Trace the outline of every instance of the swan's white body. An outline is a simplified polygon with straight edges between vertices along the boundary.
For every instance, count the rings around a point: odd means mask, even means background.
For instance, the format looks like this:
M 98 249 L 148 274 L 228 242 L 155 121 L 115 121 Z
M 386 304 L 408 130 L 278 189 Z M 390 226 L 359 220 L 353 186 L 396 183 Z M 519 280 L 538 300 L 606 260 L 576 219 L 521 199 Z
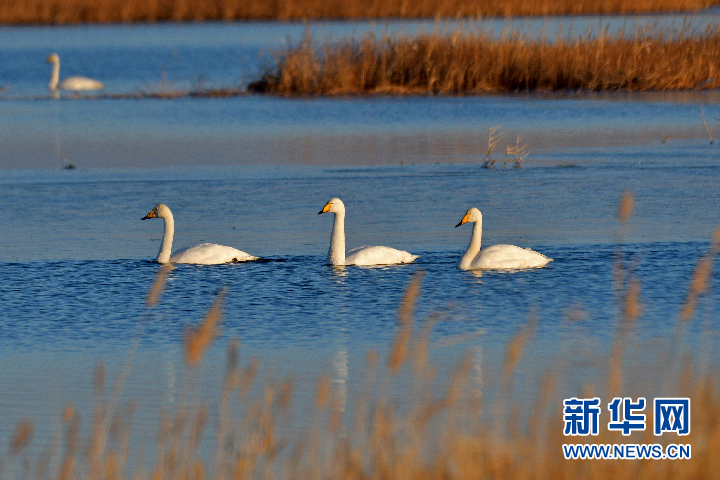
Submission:
M 152 218 L 163 218 L 165 226 L 163 239 L 157 260 L 160 264 L 175 263 L 210 265 L 228 263 L 249 261 L 258 259 L 258 258 L 232 247 L 208 243 L 204 243 L 191 247 L 179 250 L 171 255 L 172 244 L 174 233 L 174 219 L 172 213 L 168 207 L 164 204 L 160 204 L 141 220 Z
M 528 248 L 523 248 L 512 245 L 502 244 L 490 246 L 481 250 L 482 224 L 482 214 L 477 208 L 470 208 L 456 228 L 470 221 L 475 223 L 470 244 L 466 252 L 460 260 L 458 265 L 461 270 L 490 269 L 521 269 L 542 267 L 553 260 L 544 255 Z
M 62 82 L 59 81 L 60 63 L 59 56 L 55 53 L 53 53 L 47 57 L 46 61 L 53 64 L 51 78 L 48 84 L 49 89 L 57 96 L 59 95 L 58 90 L 84 91 L 95 90 L 99 90 L 104 88 L 104 84 L 100 81 L 80 76 L 74 76 L 65 78 Z
M 337 266 L 346 265 L 368 266 L 379 265 L 388 265 L 410 263 L 419 257 L 408 252 L 382 246 L 372 246 L 356 248 L 345 253 L 345 233 L 344 229 L 345 219 L 345 208 L 343 202 L 337 198 L 330 199 L 318 214 L 330 212 L 335 214 L 330 247 L 327 259 L 328 264 Z

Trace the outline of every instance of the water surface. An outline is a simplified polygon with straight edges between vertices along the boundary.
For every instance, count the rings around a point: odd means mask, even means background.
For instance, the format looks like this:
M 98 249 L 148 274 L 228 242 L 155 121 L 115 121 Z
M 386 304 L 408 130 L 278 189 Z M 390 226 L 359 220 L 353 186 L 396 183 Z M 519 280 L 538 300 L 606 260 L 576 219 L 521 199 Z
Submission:
M 378 350 L 383 359 L 397 331 L 397 310 L 412 275 L 425 272 L 415 314 L 418 322 L 434 318 L 430 352 L 442 383 L 466 353 L 474 362 L 473 391 L 489 396 L 499 377 L 508 341 L 536 317 L 535 330 L 518 366 L 515 393 L 519 401 L 532 401 L 544 371 L 558 372 L 565 379 L 564 392 L 576 396 L 585 383 L 604 383 L 602 368 L 621 324 L 624 286 L 613 282 L 622 263 L 626 279 L 640 280 L 642 312 L 628 337 L 640 364 L 658 364 L 654 346 L 679 337 L 710 365 L 715 364 L 718 294 L 712 289 L 701 301 L 696 319 L 680 329 L 677 322 L 695 265 L 720 221 L 718 145 L 710 142 L 702 118 L 715 135 L 719 114 L 717 92 L 660 94 L 373 98 L 282 98 L 251 96 L 227 99 L 48 99 L 45 90 L 50 67 L 42 62 L 51 49 L 60 52 L 65 74 L 81 73 L 106 80 L 108 92 L 189 87 L 193 82 L 236 86 L 258 70 L 264 54 L 304 34 L 303 24 L 269 24 L 0 28 L 0 83 L 10 87 L 0 105 L 0 383 L 0 443 L 7 442 L 18 419 L 29 417 L 36 421 L 35 446 L 44 447 L 61 428 L 60 411 L 73 401 L 85 419 L 92 415 L 92 372 L 98 362 L 106 364 L 110 381 L 133 359 L 122 400 L 137 399 L 138 439 L 155 434 L 160 409 L 203 398 L 215 407 L 229 343 L 239 339 L 241 360 L 261 359 L 261 380 L 295 376 L 299 400 L 309 401 L 319 375 L 328 373 L 351 401 L 362 385 L 368 351 Z M 154 260 L 163 233 L 161 220 L 139 221 L 158 203 L 170 205 L 176 220 L 175 249 L 207 241 L 233 246 L 264 258 L 262 262 L 204 267 L 180 266 L 170 273 L 160 303 L 148 311 L 144 299 L 159 268 Z M 472 205 L 484 211 L 484 244 L 509 243 L 533 248 L 555 259 L 546 269 L 514 272 L 462 272 L 455 266 L 470 238 L 470 227 L 453 228 Z M 335 270 L 324 264 L 333 218 L 316 213 L 335 195 L 347 204 L 347 246 L 388 245 L 422 255 L 413 265 Z M 221 333 L 198 370 L 184 367 L 182 343 L 185 330 L 198 323 L 222 287 L 227 288 Z M 386 26 L 371 23 L 309 25 L 311 29 L 337 36 Z M 505 149 L 521 137 L 531 151 L 520 168 L 504 165 Z M 495 168 L 484 169 L 488 129 L 500 125 L 506 136 L 493 154 Z M 618 200 L 625 190 L 633 191 L 636 209 L 624 227 L 616 219 Z M 663 379 L 646 374 L 640 394 L 650 397 L 659 389 Z M 431 23 L 403 22 L 386 27 L 396 31 L 435 27 Z M 586 17 L 573 20 L 576 31 L 607 21 Z M 518 28 L 542 27 L 548 23 L 520 20 Z M 647 21 L 682 21 L 682 17 L 659 16 Z M 697 18 L 715 23 L 714 12 Z M 66 160 L 79 168 L 63 170 Z

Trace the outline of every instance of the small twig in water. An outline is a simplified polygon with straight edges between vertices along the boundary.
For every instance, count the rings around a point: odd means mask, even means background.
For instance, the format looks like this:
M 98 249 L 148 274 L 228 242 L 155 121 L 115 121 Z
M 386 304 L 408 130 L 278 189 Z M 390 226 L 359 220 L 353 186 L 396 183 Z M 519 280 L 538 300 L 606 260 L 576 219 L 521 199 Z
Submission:
M 489 128 L 488 147 L 487 154 L 485 164 L 484 162 L 483 167 L 487 168 L 494 165 L 495 161 L 491 157 L 492 152 L 495 148 L 499 142 L 504 136 L 504 132 L 499 132 L 500 126 L 499 126 Z
M 511 161 L 509 158 L 510 155 L 514 156 L 513 160 L 515 168 L 519 168 L 527 156 L 530 152 L 528 148 L 528 144 L 520 145 L 520 143 L 524 137 L 521 134 L 516 137 L 516 146 L 506 145 L 506 156 L 504 161 L 503 166 L 507 163 Z
M 704 105 L 700 107 L 700 111 L 704 126 L 709 139 L 709 142 L 712 146 L 713 142 L 712 132 L 706 121 L 704 113 Z
M 56 152 L 56 154 L 60 160 L 64 161 L 66 165 L 65 166 L 64 168 L 69 170 L 77 168 L 67 159 L 67 158 L 60 154 L 61 153 Z

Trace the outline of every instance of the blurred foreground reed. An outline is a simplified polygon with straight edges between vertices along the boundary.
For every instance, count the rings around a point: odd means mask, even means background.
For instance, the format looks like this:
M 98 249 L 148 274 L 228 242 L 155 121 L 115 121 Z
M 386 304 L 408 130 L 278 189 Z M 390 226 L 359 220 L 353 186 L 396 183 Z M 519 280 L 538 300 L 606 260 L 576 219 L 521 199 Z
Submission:
M 216 418 L 211 418 L 206 404 L 194 404 L 163 412 L 153 459 L 133 459 L 131 445 L 133 402 L 116 411 L 113 398 L 105 400 L 105 370 L 99 366 L 94 379 L 96 403 L 87 438 L 81 438 L 81 419 L 71 404 L 63 411 L 63 441 L 34 459 L 26 453 L 33 436 L 33 423 L 28 419 L 17 425 L 5 459 L 0 459 L 0 478 L 142 480 L 282 478 L 415 479 L 530 478 L 567 479 L 687 479 L 714 478 L 720 470 L 720 398 L 716 374 L 697 370 L 691 357 L 677 350 L 677 337 L 670 338 L 661 353 L 666 363 L 661 381 L 672 386 L 672 394 L 692 399 L 692 428 L 689 437 L 652 437 L 651 428 L 628 437 L 601 429 L 599 437 L 563 437 L 561 378 L 551 372 L 543 378 L 534 404 L 522 416 L 512 388 L 516 369 L 534 335 L 538 322 L 533 318 L 509 341 L 494 397 L 473 388 L 473 362 L 468 354 L 449 378 L 440 379 L 428 358 L 430 334 L 436 318 L 431 315 L 417 326 L 413 305 L 421 300 L 422 274 L 414 275 L 399 308 L 397 334 L 385 360 L 372 351 L 367 354 L 366 376 L 349 418 L 343 419 L 346 400 L 328 376 L 318 378 L 310 409 L 293 404 L 294 381 L 288 380 L 257 385 L 258 362 L 242 363 L 236 342 L 229 345 L 224 383 L 221 387 Z M 603 365 L 607 385 L 587 384 L 583 395 L 636 395 L 627 379 L 635 366 L 624 358 L 626 336 L 642 310 L 637 281 L 618 254 L 613 281 L 621 302 L 615 346 Z M 691 460 L 565 460 L 560 447 L 563 443 L 688 443 L 692 445 Z M 223 288 L 200 325 L 186 333 L 184 350 L 190 372 L 199 363 L 222 324 Z M 679 315 L 677 334 L 696 316 L 720 248 L 720 229 L 689 282 L 686 304 Z M 633 211 L 633 196 L 626 192 L 617 208 L 621 236 Z M 149 310 L 158 302 L 168 270 L 162 268 L 146 300 Z M 215 442 L 210 454 L 198 447 L 209 429 Z M 304 416 L 299 431 L 283 427 L 298 413 Z M 409 382 L 386 382 L 405 374 Z
M 291 95 L 396 94 L 471 94 L 510 91 L 623 91 L 716 89 L 720 87 L 720 27 L 714 26 L 697 35 L 688 28 L 672 33 L 658 28 L 614 35 L 605 32 L 595 35 L 576 36 L 570 39 L 531 38 L 518 33 L 502 34 L 499 38 L 483 33 L 430 33 L 410 38 L 369 34 L 360 39 L 349 39 L 317 44 L 308 33 L 302 41 L 278 53 L 274 63 L 259 79 L 248 86 L 250 91 Z
M 689 12 L 719 4 L 717 0 L 617 0 L 601 2 L 588 0 L 553 1 L 549 0 L 423 0 L 411 2 L 401 0 L 365 2 L 358 0 L 279 0 L 272 2 L 257 0 L 5 0 L 0 3 L 0 24 L 49 24 L 127 22 L 197 21 L 220 20 L 278 20 L 412 18 L 462 17 L 471 18 L 494 16 L 596 14 L 656 12 Z

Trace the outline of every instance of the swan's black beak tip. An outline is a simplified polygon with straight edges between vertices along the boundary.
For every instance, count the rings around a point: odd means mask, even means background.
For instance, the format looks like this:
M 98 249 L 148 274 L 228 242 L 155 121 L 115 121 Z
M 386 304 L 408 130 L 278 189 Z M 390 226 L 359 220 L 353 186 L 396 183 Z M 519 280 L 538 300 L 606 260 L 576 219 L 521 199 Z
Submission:
M 157 212 L 157 208 L 154 209 L 144 217 L 140 220 L 144 220 L 158 217 Z
M 324 213 L 322 210 L 318 212 L 318 215 L 322 214 L 323 213 Z
M 460 222 L 456 225 L 455 224 L 455 228 L 457 228 L 461 226 L 462 224 L 463 226 L 463 222 L 462 221 Z

